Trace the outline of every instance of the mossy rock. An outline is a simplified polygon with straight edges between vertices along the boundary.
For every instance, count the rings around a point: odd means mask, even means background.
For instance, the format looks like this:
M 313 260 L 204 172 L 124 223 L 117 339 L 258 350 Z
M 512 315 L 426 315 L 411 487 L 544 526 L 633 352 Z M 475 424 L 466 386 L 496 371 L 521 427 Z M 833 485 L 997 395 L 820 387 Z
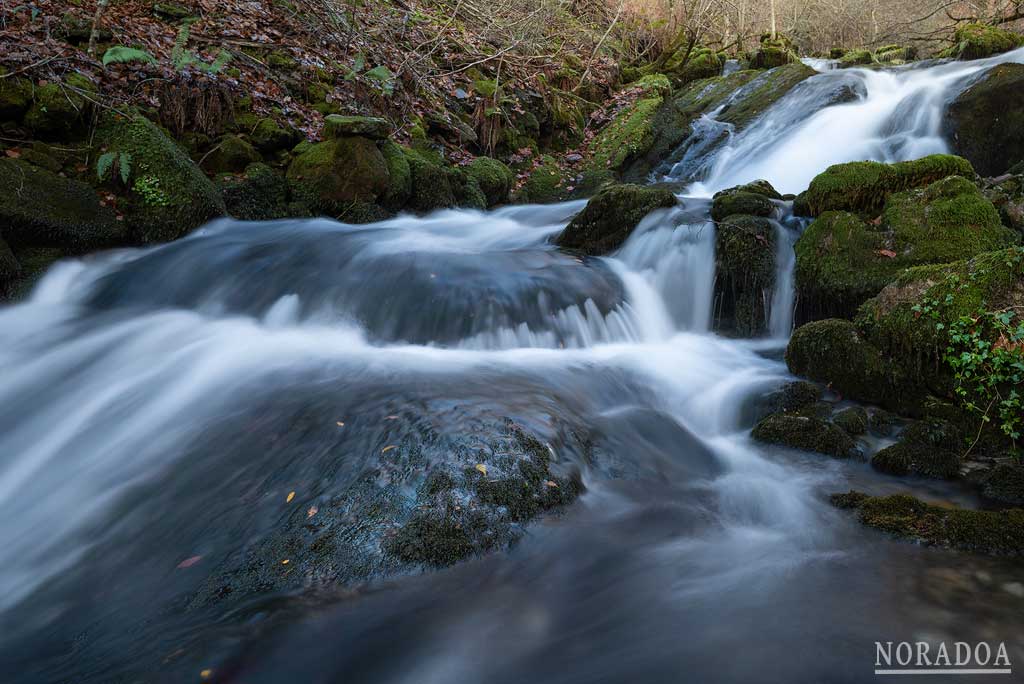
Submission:
M 0 301 L 7 299 L 10 295 L 15 283 L 21 277 L 22 273 L 21 265 L 7 243 L 0 236 Z
M 846 433 L 854 437 L 862 435 L 867 432 L 869 419 L 867 411 L 863 407 L 855 406 L 851 406 L 836 413 L 832 418 L 832 422 Z
M 291 148 L 298 140 L 300 134 L 290 127 L 282 126 L 272 118 L 266 117 L 259 120 L 250 133 L 250 138 L 254 146 L 263 153 L 272 153 Z
M 872 51 L 862 48 L 847 50 L 839 60 L 837 66 L 840 68 L 846 68 L 871 65 L 876 62 Z
M 223 137 L 205 159 L 204 165 L 208 172 L 213 174 L 226 173 L 237 173 L 243 171 L 251 164 L 262 161 L 261 156 L 249 142 L 237 135 L 228 135 Z
M 855 510 L 861 523 L 897 536 L 937 546 L 994 555 L 1018 556 L 1024 553 L 1024 510 L 982 511 L 937 506 L 925 503 L 906 494 L 899 494 L 883 497 L 872 497 L 857 491 L 831 496 L 832 505 L 842 509 Z
M 333 114 L 326 117 L 324 121 L 324 138 L 329 140 L 355 136 L 359 136 L 375 140 L 384 140 L 389 136 L 391 129 L 391 124 L 385 119 L 377 117 L 359 116 Z
M 771 217 L 775 211 L 775 204 L 771 201 L 772 196 L 780 197 L 769 184 L 770 193 L 763 192 L 759 185 L 750 184 L 720 191 L 714 194 L 711 210 L 711 216 L 713 220 L 720 221 L 726 217 L 739 214 L 752 216 Z
M 560 247 L 577 251 L 590 255 L 600 255 L 613 251 L 622 245 L 637 226 L 648 214 L 657 209 L 672 207 L 678 203 L 675 195 L 667 189 L 625 184 L 606 188 L 588 202 L 587 206 L 569 224 L 555 241 Z
M 966 449 L 965 435 L 952 424 L 944 421 L 931 420 L 915 422 L 906 428 L 897 443 L 879 451 L 872 459 L 871 463 L 875 469 L 894 475 L 916 474 L 929 477 L 949 479 L 957 477 L 959 473 L 960 456 Z
M 819 419 L 803 416 L 780 414 L 775 414 L 762 419 L 754 428 L 751 435 L 755 440 L 766 443 L 781 445 L 796 449 L 816 452 L 839 458 L 849 458 L 857 454 L 856 445 L 849 435 L 837 427 Z
M 766 44 L 762 44 L 754 51 L 749 54 L 747 58 L 750 68 L 755 69 L 770 69 L 782 66 L 798 61 L 798 56 L 790 49 L 776 45 Z
M 26 79 L 14 77 L 0 78 L 0 121 L 19 121 L 32 104 L 32 83 Z M 0 76 L 4 76 L 9 72 L 5 69 L 0 68 Z
M 983 189 L 983 194 L 996 208 L 1004 225 L 1024 237 L 1024 172 L 987 181 Z
M 961 60 L 981 59 L 1013 50 L 1024 45 L 1024 35 L 986 24 L 970 23 L 958 27 L 954 34 L 954 45 L 940 53 L 939 57 L 951 57 Z
M 769 413 L 798 413 L 821 401 L 823 396 L 823 389 L 818 385 L 805 381 L 793 381 L 787 383 L 767 397 L 765 404 L 770 409 Z
M 542 204 L 556 202 L 565 199 L 567 192 L 563 184 L 563 174 L 554 157 L 547 155 L 540 157 L 540 162 L 532 171 L 516 195 L 516 202 Z
M 720 121 L 732 124 L 737 130 L 741 130 L 750 124 L 795 87 L 818 72 L 800 62 L 796 62 L 758 74 L 744 90 L 741 96 L 724 109 L 719 117 Z
M 707 48 L 695 50 L 686 63 L 680 66 L 673 67 L 667 64 L 664 71 L 677 85 L 683 85 L 698 80 L 719 76 L 722 72 L 726 60 L 725 56 Z
M 486 205 L 490 207 L 508 202 L 512 186 L 515 180 L 513 172 L 504 164 L 497 160 L 486 157 L 478 157 L 465 168 L 466 174 L 475 181 L 486 199 Z
M 96 141 L 103 150 L 131 155 L 131 189 L 124 210 L 133 241 L 144 243 L 162 242 L 177 239 L 215 217 L 224 215 L 226 211 L 223 201 L 216 187 L 190 158 L 186 152 L 152 122 L 140 116 L 128 118 L 112 115 L 103 120 L 96 133 Z
M 997 466 L 983 479 L 981 491 L 984 496 L 997 502 L 1019 506 L 1024 505 L 1024 466 L 1019 462 L 1014 463 L 1004 463 Z
M 850 162 L 831 166 L 813 179 L 808 189 L 799 195 L 794 202 L 794 213 L 807 216 L 818 216 L 827 211 L 844 211 L 875 216 L 881 209 L 890 194 L 926 185 L 949 176 L 958 175 L 972 180 L 975 176 L 974 169 L 966 159 L 950 155 L 936 154 L 913 161 L 899 162 L 891 164 L 870 161 Z
M 631 105 L 624 108 L 596 135 L 588 145 L 589 161 L 585 170 L 594 175 L 615 177 L 637 156 L 647 151 L 653 143 L 655 133 L 653 127 L 655 116 L 664 102 L 664 96 L 655 92 L 648 92 Z
M 0 158 L 0 225 L 3 239 L 15 250 L 31 246 L 58 247 L 72 253 L 79 253 L 128 243 L 128 237 L 124 222 L 117 220 L 113 210 L 101 204 L 93 188 L 79 181 L 62 177 L 21 160 Z
M 218 182 L 228 214 L 235 218 L 243 220 L 268 220 L 282 218 L 290 215 L 288 204 L 289 196 L 288 184 L 284 176 L 263 163 L 254 163 L 247 167 L 243 176 L 222 176 Z
M 179 3 L 171 2 L 157 2 L 152 5 L 152 11 L 156 16 L 166 20 L 175 21 L 179 21 L 190 17 L 195 16 L 195 12 L 186 6 Z
M 86 126 L 86 116 L 91 110 L 91 103 L 87 96 L 95 94 L 95 87 L 89 79 L 77 73 L 72 73 L 65 78 L 64 82 L 51 82 L 33 89 L 31 105 L 23 118 L 23 123 L 37 135 L 45 138 L 66 139 L 79 137 L 84 134 Z
M 946 131 L 956 152 L 969 160 L 981 175 L 994 176 L 1006 172 L 1010 167 L 1024 158 L 1024 65 L 1007 63 L 993 67 L 977 82 L 960 94 L 946 110 L 945 119 Z
M 389 186 L 380 199 L 382 206 L 391 211 L 398 211 L 408 203 L 412 195 L 413 187 L 412 173 L 407 154 L 400 146 L 392 141 L 388 140 L 381 144 L 381 151 L 387 165 L 389 178 Z
M 287 178 L 295 198 L 306 203 L 315 210 L 334 216 L 341 214 L 354 203 L 373 203 L 389 189 L 390 176 L 387 163 L 380 149 L 374 141 L 363 137 L 348 137 L 313 144 L 293 159 L 287 170 Z
M 412 192 L 408 206 L 415 211 L 426 212 L 456 206 L 458 201 L 456 193 L 459 182 L 458 173 L 422 150 L 402 149 L 409 165 L 412 183 Z
M 880 63 L 891 65 L 897 65 L 906 63 L 917 59 L 917 50 L 914 46 L 886 45 L 875 50 L 874 57 Z
M 776 232 L 772 223 L 765 218 L 745 215 L 730 215 L 719 221 L 716 228 L 716 268 L 714 316 L 717 329 L 745 337 L 761 334 L 765 331 L 769 314 L 766 305 L 775 282 L 775 252 Z M 741 196 L 756 197 L 772 206 L 763 196 L 746 193 L 737 193 Z

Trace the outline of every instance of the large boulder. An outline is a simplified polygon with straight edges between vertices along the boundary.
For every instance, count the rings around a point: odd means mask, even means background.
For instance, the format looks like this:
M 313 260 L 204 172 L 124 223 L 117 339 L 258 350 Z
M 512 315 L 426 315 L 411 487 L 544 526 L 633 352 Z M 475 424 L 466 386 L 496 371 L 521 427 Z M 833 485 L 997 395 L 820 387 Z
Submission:
M 390 179 L 388 165 L 377 143 L 365 137 L 354 136 L 328 140 L 308 146 L 288 167 L 287 176 L 293 195 L 316 211 L 335 216 L 342 215 L 356 207 L 372 204 L 388 191 Z
M 32 103 L 24 115 L 23 122 L 35 135 L 48 139 L 64 139 L 77 136 L 84 133 L 87 125 L 87 115 L 91 112 L 92 102 L 95 98 L 95 87 L 89 79 L 78 73 L 71 73 L 62 82 L 52 81 L 32 89 Z
M 807 320 L 830 316 L 852 317 L 857 308 L 909 267 L 925 264 L 943 263 L 1010 246 L 1018 240 L 1017 234 L 1002 225 L 998 212 L 973 183 L 962 177 L 950 176 L 923 188 L 890 194 L 880 218 L 868 223 L 855 214 L 843 211 L 827 211 L 814 221 L 796 243 L 796 279 L 799 297 L 799 320 Z
M 96 133 L 96 141 L 102 150 L 130 156 L 130 187 L 126 201 L 119 206 L 124 212 L 132 240 L 143 243 L 163 242 L 179 238 L 211 219 L 226 213 L 223 201 L 215 185 L 197 166 L 183 149 L 154 124 L 141 116 L 125 117 L 115 115 L 104 118 Z
M 248 166 L 242 176 L 226 175 L 217 179 L 228 214 L 241 220 L 269 220 L 286 217 L 293 213 L 288 205 L 289 191 L 287 180 L 281 174 L 262 163 L 255 163 Z
M 970 23 L 958 27 L 954 34 L 954 45 L 940 53 L 939 57 L 951 57 L 963 60 L 979 59 L 1006 52 L 1024 45 L 1024 35 L 986 24 Z
M 761 180 L 751 183 L 731 188 L 717 192 L 713 197 L 711 212 L 712 219 L 719 222 L 726 217 L 738 214 L 753 216 L 768 217 L 773 215 L 776 207 L 773 200 L 781 200 L 781 195 L 766 181 Z
M 714 313 L 715 329 L 745 337 L 753 336 L 764 332 L 769 314 L 766 303 L 770 301 L 775 279 L 776 230 L 768 219 L 756 216 L 735 214 L 718 221 L 716 228 L 716 268 Z
M 837 63 L 838 68 L 847 68 L 865 66 L 873 64 L 875 60 L 874 54 L 870 50 L 859 48 L 857 49 L 852 49 L 844 53 Z
M 224 173 L 240 173 L 249 165 L 261 161 L 261 156 L 251 144 L 243 138 L 237 135 L 226 135 L 218 142 L 205 159 L 204 166 L 211 174 Z
M 968 159 L 982 176 L 994 176 L 1002 173 L 1024 158 L 1024 65 L 1007 63 L 995 66 L 983 78 L 960 94 L 949 107 L 946 113 L 946 128 L 956 153 Z
M 848 458 L 857 454 L 856 444 L 848 434 L 838 427 L 818 418 L 798 415 L 774 414 L 763 419 L 756 425 L 751 434 L 754 439 L 761 442 L 786 446 L 797 449 L 816 452 L 840 458 Z
M 882 64 L 891 65 L 897 65 L 906 63 L 917 58 L 917 49 L 912 46 L 904 46 L 903 45 L 888 45 L 877 48 L 874 53 L 875 60 Z
M 831 166 L 813 179 L 808 189 L 800 194 L 794 202 L 794 213 L 805 216 L 817 216 L 827 211 L 839 210 L 874 216 L 880 211 L 889 195 L 908 189 L 923 186 L 951 175 L 958 175 L 970 179 L 975 178 L 975 171 L 968 160 L 955 156 L 936 154 L 916 160 L 891 164 L 869 161 L 850 162 Z
M 486 199 L 488 207 L 508 202 L 510 193 L 515 177 L 511 170 L 504 164 L 498 160 L 486 157 L 478 157 L 465 167 L 465 171 L 468 177 L 476 182 Z
M 126 243 L 127 239 L 125 223 L 118 221 L 112 208 L 102 205 L 94 189 L 85 183 L 64 177 L 17 159 L 0 158 L 0 228 L 4 240 L 15 249 L 26 246 L 40 246 L 59 247 L 73 254 Z
M 674 207 L 677 202 L 675 195 L 668 189 L 626 184 L 607 187 L 589 201 L 584 210 L 577 215 L 557 238 L 556 243 L 561 247 L 578 251 L 590 255 L 601 255 L 613 251 L 622 245 L 636 227 L 654 209 Z
M 357 116 L 333 114 L 327 116 L 324 121 L 324 139 L 339 139 L 349 137 L 359 136 L 382 141 L 388 137 L 391 129 L 391 124 L 385 119 L 377 117 Z
M 761 37 L 758 48 L 748 55 L 749 66 L 753 69 L 770 69 L 786 65 L 786 64 L 798 62 L 799 58 L 794 48 L 792 41 L 781 35 L 774 38 L 768 33 Z
M 928 477 L 951 479 L 958 475 L 960 467 L 960 455 L 964 447 L 965 435 L 955 425 L 939 420 L 928 420 L 913 423 L 902 432 L 897 443 L 880 450 L 871 458 L 871 464 L 875 469 L 894 475 L 916 474 Z

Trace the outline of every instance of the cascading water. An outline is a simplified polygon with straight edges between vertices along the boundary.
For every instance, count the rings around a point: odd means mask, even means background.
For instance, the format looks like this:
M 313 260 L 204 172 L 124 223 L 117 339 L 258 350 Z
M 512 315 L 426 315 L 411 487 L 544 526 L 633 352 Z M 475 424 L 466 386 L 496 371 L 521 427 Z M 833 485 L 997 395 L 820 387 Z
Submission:
M 799 191 L 824 165 L 853 158 L 900 159 L 945 149 L 936 127 L 943 102 L 996 60 L 886 71 L 830 71 L 810 79 L 738 136 L 726 137 L 697 170 L 677 167 L 678 176 L 695 181 L 679 208 L 651 214 L 613 257 L 584 260 L 560 253 L 548 243 L 582 204 L 508 208 L 490 213 L 451 211 L 357 227 L 326 221 L 218 222 L 177 243 L 59 264 L 26 302 L 0 311 L 0 637 L 0 656 L 12 681 L 187 681 L 211 666 L 225 682 L 677 681 L 684 671 L 695 681 L 866 681 L 872 677 L 875 641 L 892 639 L 1005 640 L 1017 660 L 1024 654 L 1024 612 L 1000 588 L 1016 570 L 997 561 L 930 551 L 867 533 L 823 504 L 823 494 L 867 481 L 878 490 L 888 486 L 865 466 L 759 447 L 746 437 L 760 397 L 788 376 L 777 356 L 792 325 L 792 245 L 800 227 L 784 217 L 777 224 L 778 267 L 767 340 L 726 340 L 709 333 L 714 282 L 714 231 L 703 195 L 737 183 L 764 177 L 784 191 Z M 272 592 L 303 548 L 272 545 L 274 568 L 260 566 L 253 549 L 284 524 L 283 508 L 296 494 L 308 519 L 374 485 L 398 494 L 421 483 L 415 470 L 395 461 L 412 439 L 418 457 L 442 460 L 487 438 L 498 415 L 542 434 L 557 459 L 580 469 L 588 492 L 562 516 L 533 526 L 515 549 L 361 592 Z M 852 81 L 862 86 L 861 100 L 825 106 L 821 98 Z M 375 524 L 371 513 L 351 513 L 355 548 L 371 553 L 361 530 Z M 239 581 L 218 579 L 207 570 L 241 557 Z M 586 454 L 567 447 L 560 434 L 589 434 Z M 931 496 L 963 497 L 953 486 L 933 485 Z M 1022 50 L 999 59 L 1024 61 Z

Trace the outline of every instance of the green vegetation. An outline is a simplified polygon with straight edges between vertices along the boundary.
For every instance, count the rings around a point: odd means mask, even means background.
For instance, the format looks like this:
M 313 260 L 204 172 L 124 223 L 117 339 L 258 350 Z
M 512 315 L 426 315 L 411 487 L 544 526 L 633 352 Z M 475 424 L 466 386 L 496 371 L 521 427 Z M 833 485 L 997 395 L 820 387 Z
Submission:
M 856 454 L 856 447 L 851 437 L 841 429 L 820 419 L 806 416 L 775 414 L 762 419 L 755 427 L 751 435 L 755 440 L 767 443 L 782 445 L 797 449 L 816 452 L 839 458 L 848 458 Z
M 675 195 L 667 189 L 627 184 L 608 186 L 590 200 L 585 207 L 556 239 L 556 243 L 563 248 L 575 250 L 591 255 L 605 254 L 621 246 L 640 222 L 655 209 L 673 207 L 677 202 Z
M 1024 35 L 1012 32 L 999 27 L 976 23 L 969 23 L 957 28 L 954 35 L 954 45 L 941 53 L 939 57 L 951 57 L 963 60 L 980 59 L 1015 49 L 1024 45 Z

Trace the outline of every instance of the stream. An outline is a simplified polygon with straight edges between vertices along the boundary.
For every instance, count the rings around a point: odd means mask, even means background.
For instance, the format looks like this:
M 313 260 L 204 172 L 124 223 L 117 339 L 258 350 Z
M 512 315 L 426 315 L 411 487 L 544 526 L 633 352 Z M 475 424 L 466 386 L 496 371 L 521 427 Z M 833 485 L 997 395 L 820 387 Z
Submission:
M 585 203 L 447 211 L 355 227 L 323 219 L 252 223 L 221 219 L 174 243 L 60 262 L 47 273 L 27 301 L 0 310 L 0 656 L 5 682 L 182 682 L 206 676 L 224 682 L 377 682 L 391 684 L 466 682 L 875 682 L 875 641 L 1005 641 L 1011 660 L 1024 668 L 1024 591 L 1019 562 L 921 547 L 889 538 L 828 505 L 827 495 L 854 488 L 880 495 L 904 490 L 931 501 L 978 506 L 972 494 L 954 483 L 886 477 L 861 460 L 844 461 L 755 443 L 748 437 L 764 397 L 790 379 L 781 357 L 793 324 L 792 246 L 801 226 L 780 206 L 778 273 L 766 338 L 732 340 L 713 334 L 714 236 L 707 200 L 714 191 L 763 177 L 784 193 L 798 193 L 829 164 L 860 159 L 895 161 L 946 151 L 941 112 L 954 96 L 995 63 L 1024 60 L 1024 49 L 986 60 L 870 70 L 826 70 L 803 82 L 741 133 L 705 118 L 660 175 L 690 184 L 678 207 L 649 215 L 614 256 L 584 259 L 560 252 L 550 242 Z M 586 491 L 560 514 L 538 517 L 514 546 L 428 573 L 349 573 L 360 581 L 335 589 L 261 576 L 244 596 L 210 592 L 208 570 L 234 562 L 296 512 L 311 518 L 373 474 L 400 495 L 421 485 L 423 473 L 388 467 L 397 453 L 413 448 L 426 463 L 442 462 L 476 434 L 490 434 L 497 418 L 513 420 L 546 442 L 559 473 L 578 472 Z M 586 432 L 589 451 L 569 438 Z

